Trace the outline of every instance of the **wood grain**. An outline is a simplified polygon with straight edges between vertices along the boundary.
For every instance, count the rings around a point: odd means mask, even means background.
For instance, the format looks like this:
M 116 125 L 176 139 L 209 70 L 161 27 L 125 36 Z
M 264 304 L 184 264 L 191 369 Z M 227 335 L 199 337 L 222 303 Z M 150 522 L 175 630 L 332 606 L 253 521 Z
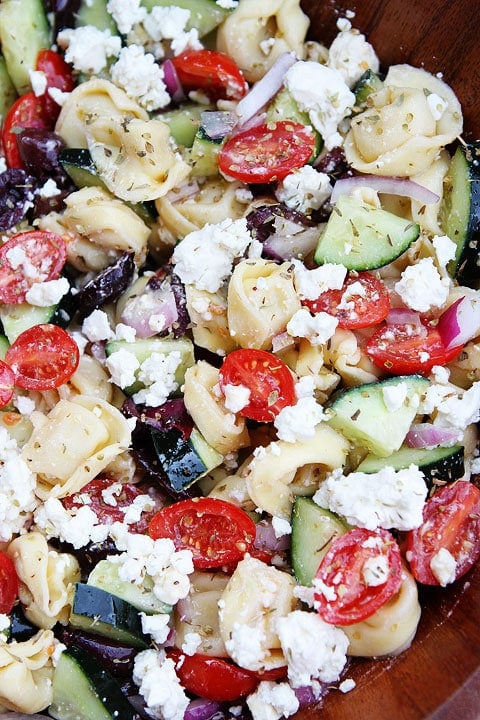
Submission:
M 422 616 L 418 632 L 411 648 L 395 658 L 353 661 L 346 676 L 354 678 L 358 686 L 350 693 L 330 692 L 320 705 L 298 713 L 294 720 L 445 720 L 480 720 L 480 565 L 448 589 L 424 588 L 421 595 Z M 442 72 L 444 80 L 453 87 L 463 107 L 465 124 L 464 137 L 468 139 L 480 138 L 480 3 L 476 0 L 361 0 L 345 3 L 328 0 L 302 0 L 302 6 L 311 18 L 310 37 L 329 45 L 336 33 L 336 20 L 344 14 L 347 8 L 356 12 L 352 24 L 365 33 L 374 46 L 384 68 L 391 64 L 406 62 L 434 73 Z

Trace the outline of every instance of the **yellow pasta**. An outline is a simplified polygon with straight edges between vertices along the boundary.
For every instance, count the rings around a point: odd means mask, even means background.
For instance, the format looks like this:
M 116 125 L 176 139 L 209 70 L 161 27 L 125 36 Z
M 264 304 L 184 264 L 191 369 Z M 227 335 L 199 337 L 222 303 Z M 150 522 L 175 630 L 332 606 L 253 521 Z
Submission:
M 337 328 L 333 336 L 328 342 L 325 349 L 325 361 L 326 365 L 333 367 L 341 377 L 347 387 L 373 382 L 381 376 L 381 372 L 359 348 L 358 341 L 354 333 L 349 330 Z
M 192 325 L 192 334 L 195 345 L 206 349 L 216 354 L 224 355 L 236 348 L 235 340 L 231 337 L 227 320 L 227 303 L 226 292 L 223 287 L 215 293 L 197 289 L 194 285 L 186 285 L 187 308 Z

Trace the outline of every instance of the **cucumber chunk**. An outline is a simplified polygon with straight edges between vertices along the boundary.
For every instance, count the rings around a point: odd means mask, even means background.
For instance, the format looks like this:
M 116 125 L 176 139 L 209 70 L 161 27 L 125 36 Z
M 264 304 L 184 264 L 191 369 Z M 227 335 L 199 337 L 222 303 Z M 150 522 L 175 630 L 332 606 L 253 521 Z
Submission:
M 149 644 L 149 638 L 143 633 L 139 611 L 128 602 L 113 594 L 98 587 L 76 582 L 73 601 L 69 619 L 69 624 L 73 627 L 120 642 L 133 647 L 146 648 Z
M 141 585 L 137 585 L 120 579 L 118 574 L 119 564 L 107 559 L 98 562 L 88 576 L 88 584 L 109 592 L 119 597 L 129 603 L 138 610 L 149 614 L 162 613 L 167 614 L 171 612 L 171 606 L 167 605 L 158 599 L 153 592 L 153 580 L 148 576 L 144 578 Z
M 480 142 L 464 145 L 459 145 L 452 158 L 449 169 L 445 177 L 443 198 L 440 207 L 440 219 L 443 231 L 457 244 L 455 259 L 449 264 L 448 269 L 451 276 L 457 278 L 461 284 L 478 284 L 480 270 Z
M 291 558 L 293 570 L 297 581 L 303 586 L 311 586 L 320 563 L 333 541 L 345 533 L 348 529 L 348 525 L 341 520 L 333 513 L 326 509 L 319 506 L 310 497 L 296 496 L 293 506 L 291 521 L 292 530 L 291 539 Z
M 191 147 L 201 123 L 201 114 L 207 110 L 214 109 L 210 106 L 203 106 L 198 104 L 186 103 L 173 110 L 168 110 L 157 115 L 156 119 L 160 120 L 169 126 L 171 135 L 177 144 L 187 148 Z
M 419 225 L 380 208 L 373 207 L 354 197 L 342 195 L 338 200 L 319 239 L 314 258 L 317 264 L 333 263 L 342 264 L 349 270 L 362 271 L 381 267 L 393 261 L 405 251 L 418 238 L 420 230 Z
M 208 177 L 218 175 L 219 171 L 218 166 L 218 156 L 225 141 L 224 138 L 217 138 L 213 139 L 208 136 L 202 127 L 199 127 L 196 134 L 189 154 L 189 158 L 192 165 L 191 175 L 195 177 Z
M 217 4 L 215 0 L 174 0 L 141 0 L 141 4 L 150 12 L 157 6 L 166 7 L 174 6 L 186 9 L 190 11 L 190 17 L 186 26 L 186 31 L 197 27 L 200 39 L 216 28 L 230 13 L 233 8 L 224 8 Z
M 42 324 L 51 322 L 58 305 L 47 306 L 47 307 L 34 306 L 25 302 L 17 304 L 8 304 L 0 305 L 0 320 L 3 326 L 4 333 L 11 344 L 21 333 L 37 324 Z
M 355 106 L 360 109 L 365 107 L 369 96 L 373 93 L 381 90 L 383 86 L 383 82 L 379 76 L 369 68 L 360 78 L 353 89 L 355 96 Z
M 342 433 L 357 446 L 364 447 L 376 456 L 389 457 L 400 448 L 416 414 L 420 398 L 425 392 L 430 384 L 428 379 L 417 375 L 391 377 L 382 381 L 350 388 L 341 393 L 332 403 L 329 410 L 331 414 L 329 424 Z M 386 405 L 387 395 L 396 395 L 404 400 L 394 409 Z
M 4 57 L 0 55 L 0 126 L 1 126 L 5 117 L 11 106 L 17 98 L 17 93 L 14 85 L 9 75 Z
M 175 428 L 164 432 L 152 429 L 151 433 L 156 453 L 160 464 L 167 477 L 170 484 L 175 491 L 183 490 L 212 470 L 220 465 L 223 460 L 223 456 L 210 446 L 198 429 L 194 427 L 188 439 L 184 439 L 181 431 Z
M 111 674 L 91 655 L 76 645 L 71 645 L 61 655 L 55 668 L 52 687 L 53 697 L 52 702 L 48 709 L 49 715 L 56 720 L 122 720 L 136 720 L 137 714 L 124 695 L 120 686 Z
M 107 10 L 107 3 L 103 0 L 82 0 L 76 16 L 76 27 L 85 26 L 92 26 L 102 31 L 109 30 L 113 36 L 118 34 L 118 29 L 113 18 Z
M 19 96 L 31 90 L 29 71 L 36 69 L 38 52 L 51 46 L 51 36 L 42 0 L 3 0 L 0 4 L 0 42 L 8 73 Z

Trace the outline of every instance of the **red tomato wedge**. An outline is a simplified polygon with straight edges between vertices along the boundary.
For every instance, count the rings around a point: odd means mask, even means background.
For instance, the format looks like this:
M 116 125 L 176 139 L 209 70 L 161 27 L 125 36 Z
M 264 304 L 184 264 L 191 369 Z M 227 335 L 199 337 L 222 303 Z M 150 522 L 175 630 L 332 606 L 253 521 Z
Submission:
M 152 519 L 149 526 L 149 533 L 152 538 L 172 538 L 177 550 L 188 549 L 192 551 L 194 566 L 199 569 L 218 568 L 241 559 L 254 543 L 256 529 L 253 520 L 241 508 L 221 499 L 203 497 L 183 500 L 166 507 L 157 512 Z
M 18 596 L 19 585 L 18 578 L 14 564 L 10 557 L 0 550 L 0 614 L 9 614 Z
M 9 403 L 13 396 L 15 381 L 15 375 L 12 369 L 4 362 L 0 360 L 0 407 L 3 407 Z
M 383 325 L 370 337 L 366 345 L 366 352 L 376 366 L 391 374 L 429 374 L 434 365 L 444 365 L 454 360 L 461 353 L 462 345 L 446 350 L 437 328 L 424 321 L 419 327 L 408 324 L 399 324 Z
M 66 509 L 80 508 L 87 503 L 98 519 L 98 523 L 111 524 L 124 521 L 126 511 L 133 503 L 136 497 L 144 494 L 140 486 L 130 483 L 119 483 L 116 479 L 106 476 L 100 476 L 91 481 L 77 492 L 62 499 L 62 503 Z M 138 522 L 129 524 L 129 532 L 143 533 L 147 531 L 149 522 L 157 510 L 143 511 Z M 109 492 L 113 485 L 121 485 L 119 491 Z
M 9 168 L 20 168 L 25 169 L 22 161 L 20 155 L 17 142 L 17 136 L 20 131 L 28 128 L 40 128 L 51 129 L 43 114 L 43 106 L 41 100 L 32 92 L 20 96 L 14 103 L 6 115 L 4 121 L 2 134 L 2 138 L 6 161 Z
M 176 649 L 170 649 L 166 654 L 176 663 L 176 673 L 182 685 L 188 692 L 207 699 L 220 702 L 227 701 L 233 701 L 254 692 L 260 681 L 258 676 L 236 665 L 231 661 L 221 658 L 199 654 L 187 655 Z
M 201 90 L 213 101 L 221 99 L 239 100 L 247 93 L 248 85 L 240 69 L 230 57 L 216 50 L 202 49 L 194 51 L 187 51 L 175 57 L 171 61 L 184 91 Z
M 280 180 L 294 170 L 304 166 L 310 159 L 315 149 L 315 138 L 311 129 L 299 123 L 288 121 L 280 121 L 276 123 L 259 125 L 234 135 L 228 139 L 220 150 L 218 162 L 220 171 L 227 177 L 234 178 L 246 183 L 272 183 Z
M 37 230 L 33 230 L 20 233 L 8 239 L 0 248 L 0 301 L 9 304 L 17 304 L 25 301 L 26 294 L 35 282 L 44 282 L 58 278 L 66 262 L 67 252 L 64 240 L 54 233 Z
M 469 481 L 459 481 L 441 488 L 425 503 L 422 526 L 408 532 L 406 546 L 406 556 L 413 574 L 419 583 L 430 585 L 441 585 L 439 578 L 432 572 L 431 561 L 441 549 L 447 550 L 455 561 L 454 580 L 458 579 L 471 569 L 480 557 L 480 490 Z
M 401 584 L 402 567 L 400 549 L 394 537 L 387 530 L 379 529 L 374 531 L 356 527 L 334 540 L 319 567 L 315 578 L 328 588 L 323 592 L 316 588 L 315 597 L 316 607 L 322 619 L 329 623 L 337 625 L 350 625 L 366 619 L 398 592 Z
M 47 87 L 43 95 L 39 96 L 45 121 L 53 128 L 61 108 L 51 97 L 48 90 L 54 88 L 62 92 L 71 92 L 75 86 L 75 81 L 70 67 L 65 61 L 62 56 L 53 50 L 49 49 L 43 49 L 39 51 L 37 58 L 36 69 L 44 73 L 46 78 Z
M 15 385 L 28 390 L 47 390 L 57 388 L 69 380 L 77 368 L 79 361 L 79 349 L 72 337 L 64 329 L 52 324 L 40 324 L 27 329 L 19 335 L 7 351 L 5 360 L 11 367 L 15 374 Z
M 241 349 L 233 351 L 227 355 L 220 370 L 220 386 L 223 390 L 226 385 L 234 385 L 246 387 L 250 392 L 248 404 L 238 412 L 243 416 L 261 422 L 272 422 L 283 408 L 296 402 L 296 397 L 294 379 L 287 365 L 274 355 L 266 351 L 254 349 Z
M 371 272 L 361 272 L 357 274 L 348 274 L 342 288 L 329 290 L 323 293 L 316 300 L 302 300 L 303 304 L 309 308 L 312 313 L 324 312 L 338 318 L 338 327 L 349 329 L 358 329 L 375 325 L 386 318 L 390 309 L 390 296 L 385 283 Z

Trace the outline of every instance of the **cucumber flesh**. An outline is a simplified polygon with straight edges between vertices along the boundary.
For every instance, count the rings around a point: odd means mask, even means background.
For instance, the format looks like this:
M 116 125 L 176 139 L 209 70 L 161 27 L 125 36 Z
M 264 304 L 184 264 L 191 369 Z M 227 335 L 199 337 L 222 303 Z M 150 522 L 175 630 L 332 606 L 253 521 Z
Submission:
M 294 574 L 300 585 L 311 586 L 320 563 L 334 539 L 344 534 L 348 529 L 348 525 L 341 520 L 333 513 L 326 509 L 319 506 L 309 497 L 297 496 L 294 502 L 291 519 L 292 532 L 291 537 L 291 558 Z
M 357 446 L 367 448 L 372 454 L 382 457 L 389 457 L 400 448 L 417 412 L 419 400 L 430 384 L 428 379 L 417 375 L 391 377 L 383 381 L 350 388 L 341 393 L 332 403 L 329 410 L 330 414 L 329 424 L 342 433 Z M 384 393 L 398 394 L 404 398 L 397 408 L 393 410 L 386 405 Z
M 224 143 L 224 138 L 219 138 L 211 139 L 205 132 L 203 127 L 199 127 L 194 139 L 189 155 L 189 159 L 192 166 L 191 175 L 197 177 L 208 177 L 218 175 L 218 157 L 221 149 Z
M 105 559 L 98 562 L 88 576 L 88 584 L 107 591 L 121 598 L 129 603 L 138 610 L 149 614 L 162 613 L 167 614 L 171 612 L 171 606 L 167 605 L 158 599 L 153 592 L 153 581 L 147 576 L 140 586 L 120 579 L 118 574 L 119 564 L 108 559 Z
M 201 114 L 208 110 L 212 110 L 213 107 L 187 103 L 173 110 L 162 112 L 155 117 L 169 126 L 171 135 L 177 144 L 187 148 L 191 147 L 201 123 Z
M 190 17 L 186 26 L 186 31 L 197 27 L 200 39 L 212 31 L 229 15 L 233 8 L 229 9 L 220 7 L 214 0 L 175 0 L 173 3 L 172 0 L 141 0 L 141 4 L 150 12 L 157 6 L 166 7 L 174 6 L 186 9 L 190 11 Z
M 93 26 L 101 31 L 108 30 L 114 35 L 118 35 L 118 29 L 113 18 L 107 10 L 107 3 L 103 0 L 82 0 L 76 18 L 76 27 L 85 26 Z
M 378 268 L 389 264 L 403 253 L 418 238 L 420 230 L 419 225 L 380 208 L 373 207 L 354 197 L 342 195 L 338 200 L 319 239 L 314 258 L 318 265 L 329 263 L 342 264 L 349 270 L 360 271 Z
M 51 322 L 58 305 L 47 306 L 47 307 L 34 306 L 24 302 L 16 305 L 5 304 L 0 306 L 0 320 L 2 324 L 5 335 L 9 342 L 13 343 L 18 336 L 24 331 L 36 325 Z
M 355 106 L 360 109 L 366 105 L 369 96 L 373 93 L 381 90 L 383 86 L 383 82 L 379 76 L 379 75 L 370 69 L 367 69 L 357 82 L 353 90 L 355 97 Z
M 14 85 L 9 75 L 4 57 L 0 55 L 0 127 L 2 124 L 5 116 L 16 99 L 17 97 L 17 93 Z

